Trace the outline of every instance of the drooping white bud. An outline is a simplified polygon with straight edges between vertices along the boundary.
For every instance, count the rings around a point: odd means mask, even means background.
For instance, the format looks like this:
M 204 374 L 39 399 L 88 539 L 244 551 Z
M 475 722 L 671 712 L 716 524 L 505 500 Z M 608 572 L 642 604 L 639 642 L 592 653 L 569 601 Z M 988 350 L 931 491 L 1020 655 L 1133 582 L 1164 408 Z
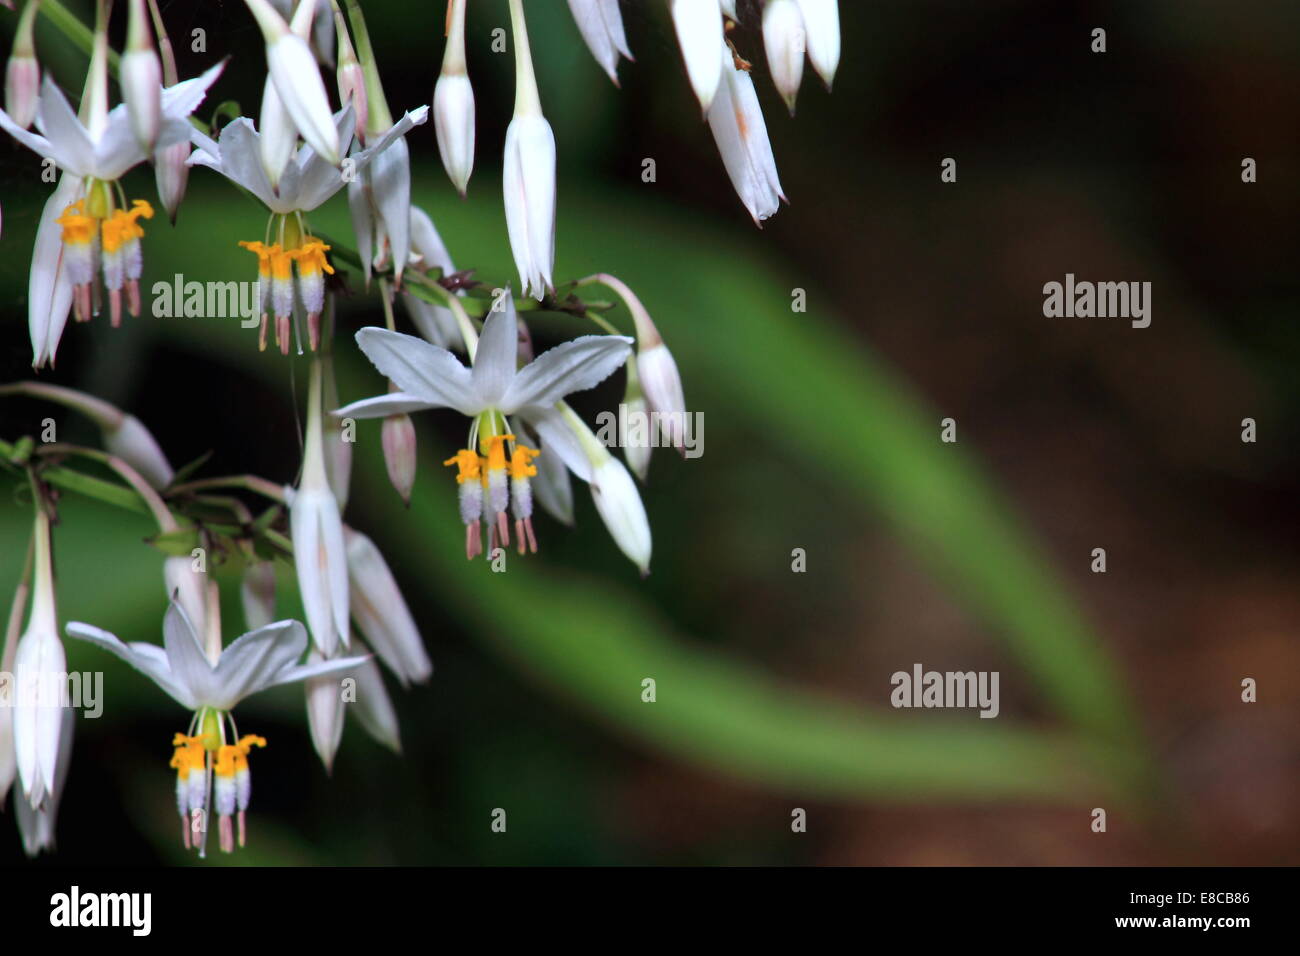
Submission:
M 763 10 L 763 34 L 768 65 L 775 85 L 793 116 L 799 88 L 801 84 L 805 51 L 805 39 L 802 15 L 796 0 L 769 0 Z
M 152 40 L 144 0 L 131 0 L 128 25 L 127 46 L 121 60 L 119 75 L 122 94 L 136 139 L 146 152 L 152 152 L 160 131 L 161 119 L 162 65 Z
M 315 59 L 305 39 L 292 31 L 267 0 L 245 0 L 263 33 L 270 76 L 278 94 L 299 132 L 316 153 L 333 166 L 340 163 L 340 144 L 325 88 Z M 302 0 L 294 16 L 295 26 L 302 20 L 309 26 L 316 0 Z
M 718 89 L 721 76 L 720 65 L 716 52 L 724 37 L 722 13 L 718 0 L 672 0 L 671 13 L 690 83 L 703 110 L 707 113 Z
M 6 67 L 5 92 L 5 110 L 16 124 L 24 129 L 30 128 L 35 118 L 39 99 L 40 69 L 35 53 L 34 38 L 34 22 L 38 4 L 28 1 L 20 15 L 10 58 Z
M 809 59 L 828 89 L 832 87 L 841 52 L 841 37 L 838 4 L 838 0 L 798 0 L 806 32 Z
M 475 141 L 475 98 L 466 68 L 464 34 L 465 0 L 453 0 L 449 9 L 447 43 L 441 71 L 435 86 L 433 101 L 435 127 L 440 154 L 446 172 L 462 197 L 466 194 L 474 163 Z

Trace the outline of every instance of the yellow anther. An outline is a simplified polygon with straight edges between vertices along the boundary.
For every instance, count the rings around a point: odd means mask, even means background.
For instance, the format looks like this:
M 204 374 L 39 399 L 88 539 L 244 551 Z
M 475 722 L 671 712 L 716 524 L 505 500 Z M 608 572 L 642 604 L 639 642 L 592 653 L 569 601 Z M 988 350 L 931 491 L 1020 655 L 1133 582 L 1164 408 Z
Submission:
M 176 733 L 173 740 L 174 753 L 169 766 L 174 769 L 183 777 L 190 771 L 195 769 L 202 770 L 204 765 L 204 757 L 203 738 Z
M 459 470 L 457 476 L 457 482 L 462 483 L 473 480 L 479 480 L 481 473 L 480 458 L 473 450 L 463 449 L 458 451 L 455 455 L 444 462 L 444 466 L 458 465 Z
M 320 240 L 313 237 L 308 237 L 301 247 L 291 253 L 297 261 L 299 276 L 306 276 L 314 275 L 322 271 L 333 274 L 335 270 L 329 263 L 325 252 L 331 248 Z
M 536 476 L 538 468 L 531 464 L 532 460 L 540 455 L 540 451 L 517 445 L 512 456 L 509 474 L 512 479 L 518 479 Z
M 269 276 L 271 271 L 271 262 L 272 256 L 280 251 L 279 245 L 269 245 L 256 241 L 240 241 L 238 245 L 252 252 L 258 256 L 259 273 L 263 276 Z
M 85 214 L 82 200 L 68 206 L 63 213 L 55 222 L 62 226 L 62 242 L 73 244 L 82 244 L 91 242 L 97 230 L 96 220 L 92 217 Z

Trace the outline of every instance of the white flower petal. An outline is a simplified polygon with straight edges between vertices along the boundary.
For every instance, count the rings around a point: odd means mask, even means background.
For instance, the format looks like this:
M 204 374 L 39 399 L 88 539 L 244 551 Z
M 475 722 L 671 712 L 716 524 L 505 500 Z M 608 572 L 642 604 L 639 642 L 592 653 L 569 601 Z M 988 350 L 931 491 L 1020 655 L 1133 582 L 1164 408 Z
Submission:
M 80 188 L 79 181 L 71 175 L 65 174 L 45 205 L 37 231 L 29 275 L 28 310 L 29 330 L 33 353 L 33 366 L 38 369 L 53 361 L 71 308 L 73 289 L 67 273 L 62 266 L 62 227 L 55 221 L 76 198 Z
M 649 573 L 652 544 L 649 522 L 639 493 L 632 478 L 623 464 L 608 454 L 604 460 L 594 468 L 590 484 L 593 500 L 613 539 L 626 556 L 645 574 Z
M 509 414 L 524 406 L 549 406 L 571 393 L 593 388 L 608 377 L 627 360 L 633 340 L 625 336 L 603 335 L 590 335 L 566 342 L 545 352 L 519 372 L 501 403 L 502 410 Z
M 165 615 L 163 624 L 164 646 L 172 679 L 179 685 L 187 689 L 190 696 L 201 704 L 212 701 L 217 695 L 218 685 L 213 667 L 200 644 L 200 638 L 188 616 L 177 602 L 172 602 Z
M 808 54 L 813 66 L 828 87 L 832 87 L 841 52 L 841 38 L 838 5 L 838 0 L 798 0 L 806 27 Z
M 59 681 L 66 680 L 67 670 L 65 653 L 56 631 L 41 628 L 27 631 L 20 640 L 15 654 L 13 679 L 18 697 L 13 716 L 15 757 L 23 789 L 33 807 L 39 807 L 53 787 L 63 719 L 61 697 L 67 686 Z
M 328 488 L 304 487 L 298 489 L 290 509 L 290 521 L 298 583 L 313 643 L 327 656 L 335 652 L 340 642 L 346 645 L 348 638 L 348 591 L 346 553 L 337 502 Z
M 476 415 L 484 409 L 472 384 L 470 371 L 450 352 L 416 337 L 368 326 L 358 331 L 356 338 L 358 345 L 382 375 L 393 381 L 407 396 L 424 401 L 431 407 L 445 407 L 454 409 L 468 416 Z
M 195 710 L 199 705 L 189 690 L 174 679 L 170 671 L 165 651 L 156 645 L 141 643 L 125 644 L 109 632 L 84 623 L 72 622 L 67 625 L 66 632 L 69 636 L 90 642 L 111 653 L 154 681 L 160 688 L 187 710 Z
M 478 399 L 484 407 L 499 407 L 515 380 L 518 362 L 518 336 L 517 317 L 512 295 L 507 289 L 504 299 L 504 308 L 490 313 L 484 323 L 476 351 L 472 371 L 473 388 Z
M 267 47 L 268 66 L 277 91 L 303 138 L 323 159 L 332 165 L 338 165 L 341 153 L 339 136 L 333 120 L 325 88 L 314 58 L 306 42 L 295 34 L 286 33 L 273 40 Z
M 370 736 L 382 745 L 400 754 L 401 748 L 399 726 L 397 715 L 384 684 L 380 670 L 373 660 L 367 660 L 346 673 L 355 680 L 356 699 L 347 705 Z
M 408 414 L 437 407 L 422 399 L 399 392 L 397 392 L 358 401 L 343 407 L 332 413 L 338 419 L 348 418 L 363 419 L 386 418 L 393 415 Z
M 570 471 L 584 481 L 590 481 L 592 472 L 590 461 L 560 412 L 553 408 L 533 408 L 522 410 L 520 414 L 538 433 L 546 454 L 557 456 Z
M 230 710 L 242 699 L 278 683 L 282 675 L 294 667 L 307 649 L 308 640 L 303 624 L 293 620 L 283 620 L 245 634 L 235 640 L 223 650 L 216 670 L 217 698 L 202 702 L 223 710 Z
M 36 122 L 37 127 L 49 142 L 51 149 L 49 155 L 63 168 L 80 176 L 89 175 L 93 170 L 95 145 L 87 131 L 51 77 L 47 74 L 43 81 Z
M 708 111 L 718 89 L 721 75 L 716 51 L 724 40 L 722 14 L 718 0 L 673 0 L 671 12 L 679 44 L 681 48 L 689 80 L 703 110 Z
M 721 50 L 724 78 L 708 114 L 708 121 L 729 176 L 739 196 L 757 224 L 777 212 L 783 196 L 766 127 L 752 79 L 748 73 L 735 67 L 731 53 L 723 43 Z
M 427 680 L 432 672 L 432 665 L 425 650 L 420 633 L 391 571 L 378 548 L 369 537 L 350 528 L 345 528 L 351 589 L 351 611 L 361 631 L 373 649 L 404 685 L 409 681 L 420 682 Z
M 620 53 L 630 58 L 622 19 L 617 0 L 569 0 L 569 7 L 583 37 L 593 56 L 614 83 L 618 85 L 617 68 Z

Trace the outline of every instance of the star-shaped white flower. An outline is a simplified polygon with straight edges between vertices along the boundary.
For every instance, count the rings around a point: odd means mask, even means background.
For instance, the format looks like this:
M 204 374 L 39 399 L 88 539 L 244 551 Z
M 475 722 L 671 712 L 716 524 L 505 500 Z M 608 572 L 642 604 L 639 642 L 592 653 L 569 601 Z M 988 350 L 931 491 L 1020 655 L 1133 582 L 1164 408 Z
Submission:
M 196 130 L 191 131 L 191 139 L 198 148 L 190 157 L 189 164 L 207 166 L 252 193 L 274 213 L 310 212 L 324 203 L 408 131 L 427 120 L 428 106 L 407 113 L 372 145 L 351 155 L 342 171 L 317 154 L 310 145 L 303 145 L 286 166 L 276 187 L 272 187 L 262 160 L 260 135 L 249 118 L 241 117 L 224 127 L 217 142 Z M 355 125 L 354 112 L 350 105 L 333 116 L 342 143 L 350 143 Z
M 243 635 L 224 648 L 215 666 L 207 657 L 185 612 L 173 602 L 164 619 L 164 646 L 143 642 L 124 643 L 113 634 L 85 623 L 73 622 L 66 626 L 67 635 L 91 642 L 117 656 L 154 681 L 164 691 L 187 710 L 198 711 L 208 708 L 227 713 L 246 697 L 269 688 L 355 668 L 367 659 L 363 657 L 342 658 L 313 664 L 298 664 L 307 649 L 308 639 L 303 624 L 292 620 L 279 621 Z

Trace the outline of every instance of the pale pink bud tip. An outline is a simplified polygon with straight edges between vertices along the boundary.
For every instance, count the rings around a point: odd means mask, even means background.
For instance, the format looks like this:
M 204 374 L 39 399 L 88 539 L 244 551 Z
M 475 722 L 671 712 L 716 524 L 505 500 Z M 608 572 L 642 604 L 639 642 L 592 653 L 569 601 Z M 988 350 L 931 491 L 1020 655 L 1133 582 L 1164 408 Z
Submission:
M 416 449 L 417 441 L 414 426 L 409 416 L 404 414 L 387 417 L 384 421 L 381 430 L 383 452 L 390 481 L 405 504 L 409 505 L 415 477 L 417 460 Z

